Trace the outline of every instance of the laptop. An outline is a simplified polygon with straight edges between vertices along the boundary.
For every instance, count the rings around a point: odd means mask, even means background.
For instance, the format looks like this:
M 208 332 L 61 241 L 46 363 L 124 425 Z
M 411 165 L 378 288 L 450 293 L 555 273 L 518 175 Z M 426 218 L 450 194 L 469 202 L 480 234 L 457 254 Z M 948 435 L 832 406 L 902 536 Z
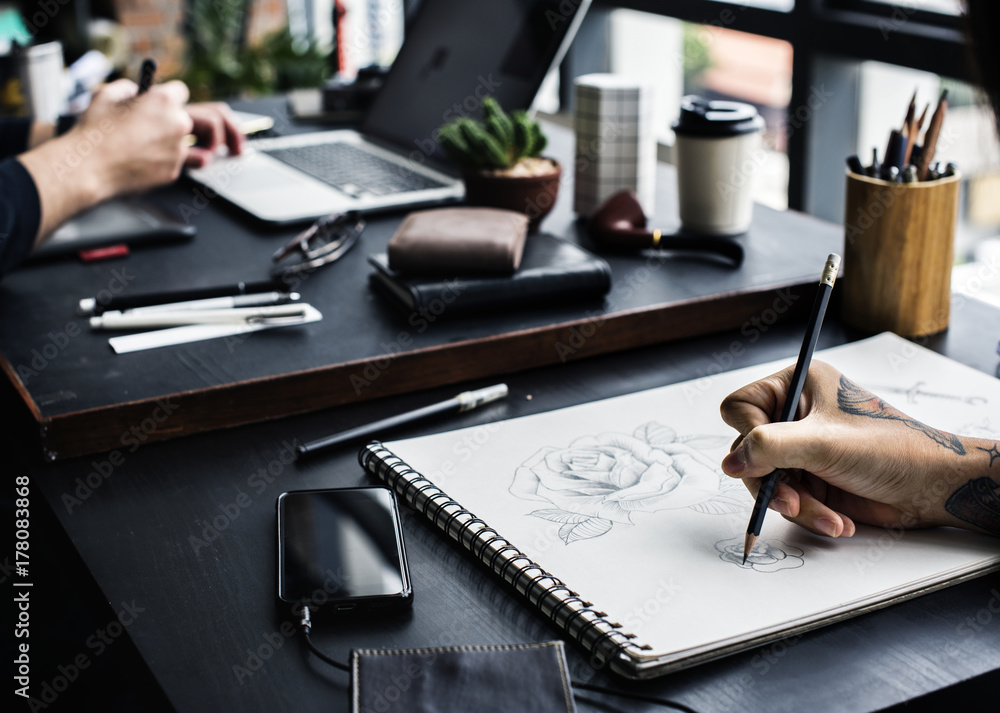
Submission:
M 218 159 L 206 168 L 187 171 L 190 177 L 261 220 L 273 223 L 298 222 L 348 210 L 374 212 L 460 201 L 464 190 L 457 172 L 449 167 L 436 139 L 436 130 L 445 122 L 463 115 L 479 118 L 482 98 L 492 96 L 507 110 L 531 107 L 546 74 L 561 61 L 580 24 L 591 0 L 493 0 L 484 3 L 465 0 L 422 0 L 398 55 L 359 130 L 325 131 L 254 140 L 241 157 Z

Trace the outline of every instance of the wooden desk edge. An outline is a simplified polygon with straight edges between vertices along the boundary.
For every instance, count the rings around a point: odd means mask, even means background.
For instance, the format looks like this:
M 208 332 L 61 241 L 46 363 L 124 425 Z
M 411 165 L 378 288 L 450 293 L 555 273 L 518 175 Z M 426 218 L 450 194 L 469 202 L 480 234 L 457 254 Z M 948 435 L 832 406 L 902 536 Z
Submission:
M 359 360 L 291 373 L 164 395 L 44 418 L 5 357 L 1 364 L 38 423 L 43 458 L 51 460 L 124 449 L 131 450 L 143 443 L 279 418 L 370 399 L 520 371 L 603 354 L 739 328 L 774 305 L 776 291 L 787 289 L 794 298 L 810 295 L 815 286 L 809 282 L 764 287 L 614 314 L 597 316 L 483 338 L 428 347 L 392 355 L 382 354 Z M 805 313 L 809 300 L 791 299 L 780 320 Z

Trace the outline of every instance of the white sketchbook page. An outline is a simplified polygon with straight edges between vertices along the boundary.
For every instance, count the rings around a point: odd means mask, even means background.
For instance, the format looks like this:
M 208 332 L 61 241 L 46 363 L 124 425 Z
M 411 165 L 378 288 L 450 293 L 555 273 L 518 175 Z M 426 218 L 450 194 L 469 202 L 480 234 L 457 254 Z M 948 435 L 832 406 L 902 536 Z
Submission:
M 770 512 L 749 565 L 739 566 L 752 499 L 742 485 L 722 475 L 719 465 L 735 435 L 718 414 L 722 399 L 737 388 L 795 362 L 791 359 L 552 412 L 425 437 L 388 443 L 386 447 L 484 521 L 643 643 L 652 646 L 651 656 L 686 655 L 780 630 L 792 623 L 808 623 L 972 570 L 1000 557 L 999 540 L 949 528 L 900 532 L 863 527 L 854 538 L 835 540 L 815 536 Z M 832 349 L 816 355 L 912 417 L 951 432 L 1000 439 L 1000 381 L 891 335 L 882 336 Z M 544 484 L 565 486 L 574 477 L 572 497 L 560 498 Z M 612 502 L 616 497 L 633 509 L 629 512 Z M 626 491 L 609 483 L 632 484 Z M 559 536 L 564 525 L 575 530 Z

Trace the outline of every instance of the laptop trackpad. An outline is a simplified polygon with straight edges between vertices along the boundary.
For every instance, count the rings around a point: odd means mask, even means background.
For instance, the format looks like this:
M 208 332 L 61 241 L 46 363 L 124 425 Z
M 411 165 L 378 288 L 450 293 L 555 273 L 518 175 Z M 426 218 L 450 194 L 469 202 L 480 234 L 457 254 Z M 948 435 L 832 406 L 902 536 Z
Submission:
M 333 188 L 311 179 L 271 158 L 252 153 L 238 159 L 224 159 L 218 160 L 205 169 L 191 171 L 192 178 L 209 186 L 226 198 L 255 214 L 263 220 L 280 221 L 300 219 L 307 215 L 318 216 L 350 208 L 350 199 Z

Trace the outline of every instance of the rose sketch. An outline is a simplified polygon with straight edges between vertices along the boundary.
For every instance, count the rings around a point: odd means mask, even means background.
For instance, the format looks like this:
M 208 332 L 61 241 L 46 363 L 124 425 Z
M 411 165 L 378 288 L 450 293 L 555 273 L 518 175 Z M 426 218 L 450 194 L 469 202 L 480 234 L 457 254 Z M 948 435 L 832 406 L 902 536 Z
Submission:
M 804 552 L 800 548 L 786 544 L 780 540 L 758 541 L 743 565 L 744 535 L 739 536 L 717 542 L 715 546 L 720 555 L 720 559 L 725 562 L 729 562 L 742 567 L 751 567 L 754 571 L 767 572 L 773 572 L 801 567 L 804 563 L 802 556 Z
M 727 439 L 713 436 L 678 436 L 674 429 L 652 422 L 637 428 L 633 435 L 610 433 L 578 438 L 566 448 L 544 447 L 516 469 L 510 492 L 519 498 L 547 502 L 555 507 L 533 511 L 530 515 L 562 524 L 558 534 L 566 544 L 603 535 L 616 523 L 633 524 L 632 513 L 687 508 L 706 513 L 731 513 L 746 509 L 746 495 L 739 483 L 724 476 L 713 461 L 702 454 L 697 448 L 719 447 Z

